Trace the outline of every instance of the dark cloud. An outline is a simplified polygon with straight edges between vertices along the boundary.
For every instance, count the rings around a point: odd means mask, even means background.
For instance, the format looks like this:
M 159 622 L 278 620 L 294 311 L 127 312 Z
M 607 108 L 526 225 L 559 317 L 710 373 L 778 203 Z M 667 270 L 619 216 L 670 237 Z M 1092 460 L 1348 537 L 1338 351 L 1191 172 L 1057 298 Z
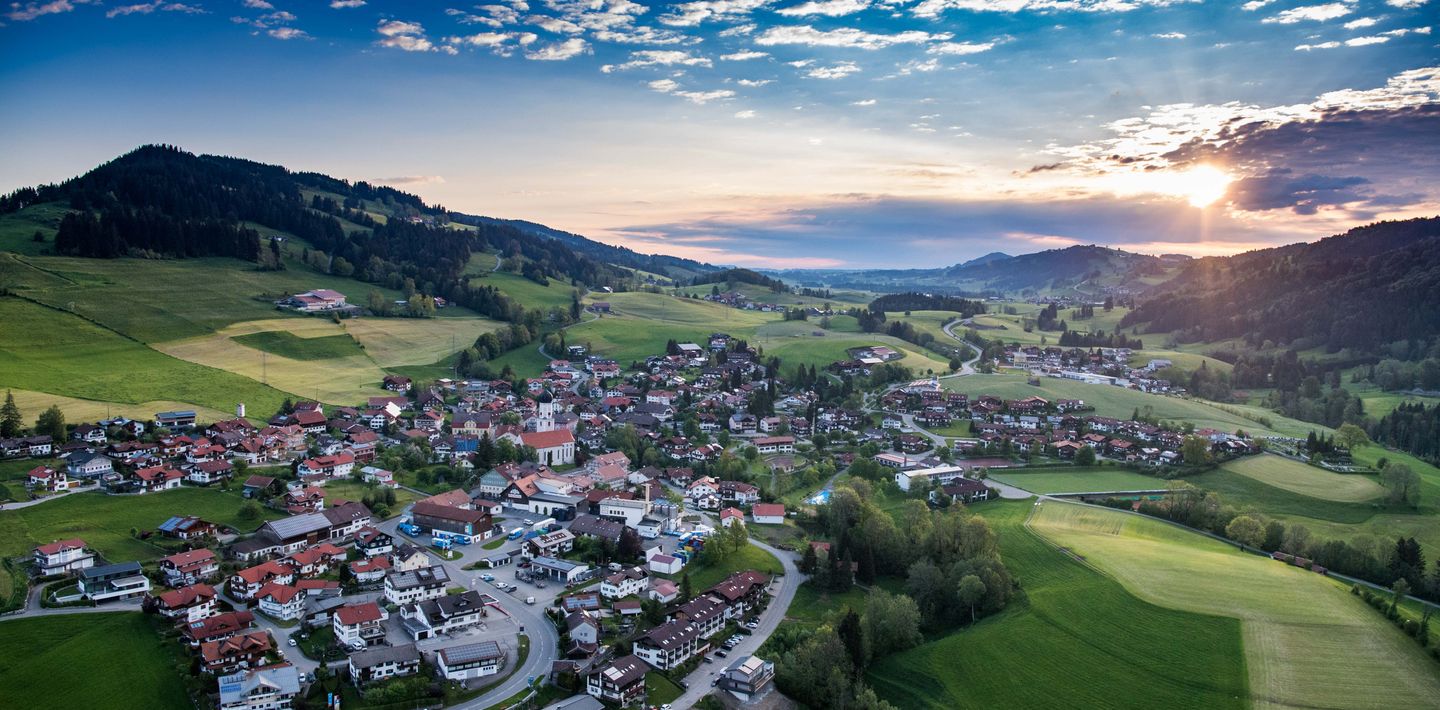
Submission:
M 1177 166 L 1208 161 L 1226 165 L 1234 172 L 1251 175 L 1231 187 L 1232 204 L 1244 210 L 1292 209 L 1299 214 L 1313 214 L 1319 206 L 1345 204 L 1356 210 L 1414 205 L 1428 198 L 1416 192 L 1415 177 L 1432 174 L 1440 160 L 1440 104 L 1426 104 L 1407 108 L 1327 111 L 1315 119 L 1279 123 L 1238 121 L 1226 126 L 1215 140 L 1194 140 L 1163 156 Z

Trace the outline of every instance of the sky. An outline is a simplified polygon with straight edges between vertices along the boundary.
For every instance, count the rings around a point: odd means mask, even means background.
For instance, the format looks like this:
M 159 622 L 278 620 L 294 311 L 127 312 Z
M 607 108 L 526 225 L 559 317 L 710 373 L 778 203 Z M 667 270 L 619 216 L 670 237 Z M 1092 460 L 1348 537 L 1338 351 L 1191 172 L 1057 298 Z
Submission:
M 1373 220 L 1440 215 L 1440 0 L 705 0 L 645 4 L 626 0 L 493 0 L 493 4 L 364 0 L 203 0 L 138 3 L 92 0 L 0 0 L 0 192 L 66 179 L 144 143 L 162 143 L 396 186 L 456 211 L 533 221 L 639 250 L 758 268 L 942 267 L 997 250 L 1015 254 L 1080 244 L 1099 244 L 1149 253 L 1224 254 L 1319 238 Z

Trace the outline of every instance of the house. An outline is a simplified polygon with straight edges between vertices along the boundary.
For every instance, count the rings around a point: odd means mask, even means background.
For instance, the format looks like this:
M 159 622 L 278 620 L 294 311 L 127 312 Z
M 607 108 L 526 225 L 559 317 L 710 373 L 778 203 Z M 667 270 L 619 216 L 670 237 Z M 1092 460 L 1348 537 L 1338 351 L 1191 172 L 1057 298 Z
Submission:
M 38 576 L 46 576 L 73 572 L 93 567 L 95 563 L 96 554 L 87 548 L 85 541 L 78 539 L 66 539 L 35 547 L 33 557 L 35 569 Z
M 219 701 L 218 710 L 284 710 L 292 707 L 293 701 L 300 693 L 299 671 L 291 664 L 262 668 L 219 677 Z
M 397 571 L 413 571 L 428 568 L 432 561 L 429 555 L 422 549 L 408 543 L 403 543 L 390 553 L 390 561 L 393 569 Z
M 154 492 L 178 488 L 180 487 L 185 474 L 181 471 L 164 466 L 156 466 L 137 470 L 134 475 L 139 484 L 139 493 Z
M 403 393 L 408 391 L 411 386 L 411 379 L 407 377 L 399 375 L 386 375 L 382 381 L 383 388 L 390 391 Z
M 255 598 L 258 603 L 258 609 L 269 617 L 282 621 L 289 621 L 301 619 L 305 614 L 307 594 L 297 587 L 279 584 L 272 582 L 267 584 L 256 593 Z
M 207 618 L 217 613 L 217 594 L 213 587 L 203 583 L 186 586 L 164 593 L 153 599 L 157 613 L 168 618 L 180 620 L 187 624 Z
M 751 513 L 753 521 L 757 524 L 783 524 L 785 517 L 785 509 L 783 504 L 775 504 L 757 503 L 752 506 Z
M 199 582 L 209 581 L 219 574 L 219 562 L 215 554 L 209 549 L 200 548 L 162 558 L 159 564 L 159 569 L 164 576 L 166 585 L 173 587 L 195 584 Z
M 393 604 L 401 606 L 444 596 L 450 581 L 446 568 L 438 565 L 410 571 L 393 571 L 385 577 L 384 594 L 386 600 Z
M 413 523 L 434 537 L 446 537 L 461 538 L 468 543 L 487 539 L 493 532 L 492 517 L 486 512 L 424 501 L 419 501 L 412 506 L 411 517 Z M 469 500 L 462 492 L 462 497 Z
M 163 536 L 186 540 L 217 536 L 218 530 L 216 525 L 194 516 L 172 516 L 156 528 Z
M 333 455 L 321 456 L 303 460 L 297 469 L 297 474 L 302 477 L 314 475 L 322 475 L 327 478 L 343 478 L 351 475 L 355 462 L 354 457 L 350 452 L 342 451 Z
M 739 658 L 721 674 L 717 687 L 730 692 L 743 701 L 747 700 L 763 691 L 766 686 L 773 680 L 775 673 L 775 664 L 752 655 Z
M 759 488 L 753 485 L 738 481 L 720 481 L 718 485 L 718 494 L 722 502 L 731 502 L 737 505 L 747 505 L 759 502 Z
M 679 595 L 679 587 L 672 581 L 660 578 L 652 578 L 651 583 L 651 587 L 647 595 L 651 599 L 661 602 L 663 604 L 668 604 L 676 600 Z
M 636 527 L 649 511 L 650 505 L 647 501 L 624 498 L 614 496 L 600 500 L 598 512 L 601 517 L 619 521 L 628 527 Z
M 349 572 L 358 584 L 370 584 L 381 582 L 391 569 L 391 564 L 389 558 L 384 556 L 378 556 L 349 562 Z
M 355 534 L 355 549 L 367 557 L 375 557 L 389 554 L 394 548 L 394 537 L 374 527 L 366 527 Z
M 591 515 L 578 515 L 568 528 L 571 533 L 577 536 L 586 536 L 601 539 L 607 539 L 617 544 L 625 527 L 622 522 L 606 519 Z
M 344 605 L 335 609 L 332 615 L 332 629 L 337 643 L 342 646 L 358 650 L 383 642 L 386 632 L 383 624 L 389 615 L 374 601 Z
M 98 453 L 86 452 L 78 452 L 70 456 L 67 460 L 66 469 L 69 476 L 73 478 L 94 479 L 113 473 L 114 469 L 112 460 L 108 457 Z
M 636 527 L 636 531 L 639 537 L 646 539 L 654 539 L 659 537 L 664 531 L 665 523 L 662 519 L 650 516 L 646 516 L 640 520 Z
M 243 485 L 242 495 L 247 498 L 257 497 L 263 494 L 268 495 L 277 492 L 279 488 L 276 479 L 272 477 L 257 475 L 251 475 L 246 480 Z
M 990 500 L 991 490 L 982 482 L 966 478 L 956 478 L 942 486 L 941 492 L 950 498 L 952 502 L 960 502 L 968 504 L 978 501 Z
M 772 437 L 763 437 L 752 440 L 759 454 L 794 453 L 795 449 L 795 440 L 793 436 L 776 436 Z
M 351 655 L 348 660 L 349 673 L 352 681 L 357 686 L 390 678 L 414 675 L 419 672 L 421 664 L 421 655 L 419 649 L 413 644 L 377 648 L 363 651 Z
M 31 469 L 27 474 L 27 487 L 54 493 L 68 490 L 80 486 L 80 481 L 71 481 L 65 471 L 55 469 L 49 466 L 42 465 Z
M 575 536 L 569 530 L 564 529 L 544 534 L 526 541 L 522 554 L 527 558 L 542 557 L 558 557 L 574 548 Z
M 576 641 L 593 646 L 598 645 L 600 636 L 600 625 L 593 615 L 583 610 L 578 610 L 565 615 L 565 622 L 568 633 L 572 641 Z
M 719 516 L 721 527 L 727 527 L 736 524 L 744 525 L 744 513 L 739 509 L 732 507 L 728 507 L 721 510 Z
M 282 306 L 305 312 L 318 312 L 345 309 L 348 307 L 345 295 L 330 289 L 316 289 L 302 293 L 293 295 L 276 302 L 276 304 Z
M 156 413 L 154 423 L 156 427 L 171 429 L 184 429 L 194 427 L 196 422 L 196 412 L 192 410 L 177 410 Z
M 92 567 L 82 570 L 77 585 L 82 597 L 91 601 L 98 602 L 142 596 L 150 591 L 150 582 L 144 575 L 141 566 L 138 562 L 125 562 L 96 567 Z
M 665 574 L 678 574 L 683 568 L 685 561 L 678 557 L 665 554 L 656 554 L 647 559 L 647 566 L 652 573 Z
M 200 647 L 200 653 L 203 670 L 210 673 L 232 673 L 241 669 L 257 667 L 263 663 L 267 654 L 273 650 L 273 644 L 269 632 L 262 629 L 233 635 L 224 639 L 202 643 Z
M 575 460 L 575 440 L 572 432 L 564 427 L 551 431 L 529 432 L 522 433 L 519 437 L 523 445 L 536 449 L 536 461 L 542 465 L 551 466 L 572 465 Z
M 488 614 L 486 597 L 475 591 L 466 591 L 459 594 L 442 596 L 403 606 L 400 610 L 402 628 L 416 641 L 447 635 L 480 624 Z
M 192 467 L 186 477 L 191 482 L 200 485 L 208 485 L 229 479 L 233 474 L 233 466 L 230 461 L 221 459 L 199 462 Z
M 651 669 L 649 665 L 635 654 L 616 659 L 587 675 L 586 682 L 586 691 L 588 695 L 622 705 L 628 705 L 634 702 L 645 693 L 645 678 Z
M 701 627 L 683 620 L 676 619 L 657 626 L 635 641 L 633 648 L 634 655 L 655 668 L 667 670 L 677 667 L 698 653 L 702 653 L 709 648 L 704 639 Z
M 533 557 L 532 564 L 532 569 L 535 574 L 550 577 L 567 585 L 576 583 L 588 577 L 591 567 L 582 563 L 550 557 Z
M 231 637 L 251 627 L 254 621 L 254 615 L 247 611 L 223 613 L 183 625 L 182 634 L 191 646 L 198 647 L 204 643 Z
M 495 641 L 485 641 L 443 648 L 436 653 L 435 662 L 437 675 L 448 680 L 461 681 L 498 674 L 504 664 L 506 655 Z
M 635 565 L 610 575 L 604 578 L 600 586 L 601 597 L 612 600 L 639 594 L 649 586 L 649 574 L 642 568 Z

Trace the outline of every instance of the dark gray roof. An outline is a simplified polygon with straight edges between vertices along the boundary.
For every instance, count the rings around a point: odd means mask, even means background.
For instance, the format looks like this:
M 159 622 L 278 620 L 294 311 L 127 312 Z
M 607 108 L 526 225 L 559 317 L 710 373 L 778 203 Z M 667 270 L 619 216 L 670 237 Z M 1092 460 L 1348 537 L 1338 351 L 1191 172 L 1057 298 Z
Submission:
M 500 658 L 504 655 L 496 641 L 484 641 L 476 643 L 455 646 L 441 649 L 437 652 L 443 659 L 446 665 L 452 665 L 494 658 Z
M 391 662 L 418 662 L 421 658 L 420 652 L 414 644 L 406 644 L 398 646 L 381 647 L 352 654 L 349 658 L 350 664 L 357 668 L 367 668 Z

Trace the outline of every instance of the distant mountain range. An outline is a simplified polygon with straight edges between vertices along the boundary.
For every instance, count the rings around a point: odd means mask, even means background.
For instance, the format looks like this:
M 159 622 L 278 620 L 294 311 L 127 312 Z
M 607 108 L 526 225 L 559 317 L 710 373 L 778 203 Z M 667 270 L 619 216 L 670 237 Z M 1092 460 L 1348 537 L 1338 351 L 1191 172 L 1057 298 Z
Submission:
M 498 218 L 451 213 L 451 218 L 458 222 L 473 224 L 486 223 L 507 226 L 528 234 L 561 242 L 578 252 L 604 262 L 632 268 L 682 281 L 723 268 L 689 259 L 659 254 L 642 254 L 629 249 L 592 240 L 586 237 L 525 220 Z

